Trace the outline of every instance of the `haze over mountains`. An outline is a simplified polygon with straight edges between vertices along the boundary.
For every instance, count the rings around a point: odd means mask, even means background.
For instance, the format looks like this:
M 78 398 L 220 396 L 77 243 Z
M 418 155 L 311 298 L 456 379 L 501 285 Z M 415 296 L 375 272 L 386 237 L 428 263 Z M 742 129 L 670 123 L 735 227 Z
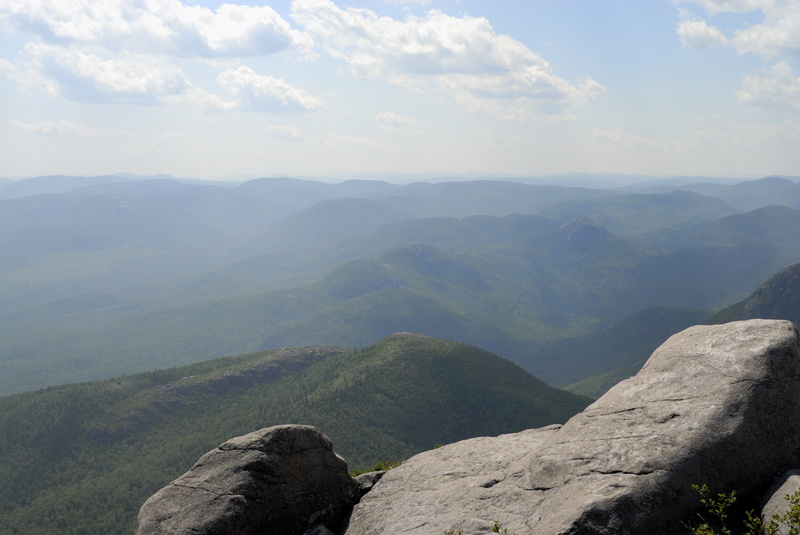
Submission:
M 484 180 L 401 184 L 363 180 L 336 184 L 294 179 L 259 179 L 233 184 L 110 175 L 106 177 L 46 177 L 0 184 L 0 449 L 5 460 L 0 491 L 11 497 L 0 508 L 0 533 L 127 533 L 142 500 L 187 468 L 199 454 L 231 436 L 265 426 L 293 422 L 317 425 L 329 435 L 354 468 L 385 458 L 399 459 L 436 445 L 478 435 L 493 435 L 567 420 L 591 400 L 619 380 L 636 372 L 650 353 L 670 335 L 694 324 L 762 316 L 797 320 L 797 264 L 800 260 L 800 183 L 780 176 L 739 183 L 672 183 L 626 184 L 605 188 Z
M 395 332 L 408 331 L 474 344 L 511 360 L 542 379 L 560 387 L 615 370 L 645 357 L 667 335 L 662 328 L 642 328 L 640 349 L 625 362 L 592 355 L 547 351 L 548 346 L 608 329 L 648 309 L 664 309 L 676 326 L 693 322 L 745 297 L 770 275 L 800 259 L 800 183 L 782 176 L 737 183 L 673 183 L 629 184 L 607 189 L 488 180 L 400 184 L 363 180 L 335 184 L 295 179 L 257 179 L 235 184 L 108 176 L 104 177 L 44 177 L 0 184 L 0 395 L 61 383 L 97 379 L 264 349 L 319 344 L 363 348 Z

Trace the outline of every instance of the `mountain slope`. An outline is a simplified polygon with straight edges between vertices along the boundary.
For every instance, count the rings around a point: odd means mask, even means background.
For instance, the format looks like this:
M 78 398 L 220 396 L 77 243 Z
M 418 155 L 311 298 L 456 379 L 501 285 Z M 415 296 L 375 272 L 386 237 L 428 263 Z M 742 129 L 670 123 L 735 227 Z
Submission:
M 639 311 L 610 328 L 577 337 L 564 339 L 534 351 L 532 358 L 539 362 L 540 377 L 549 383 L 558 386 L 563 386 L 584 378 L 607 373 L 623 368 L 639 365 L 650 356 L 652 352 L 670 336 L 690 326 L 706 322 L 710 313 L 693 309 L 657 307 Z
M 93 379 L 262 349 L 318 344 L 349 347 L 369 345 L 396 331 L 412 331 L 478 345 L 521 364 L 531 373 L 540 374 L 546 362 L 532 357 L 532 350 L 562 338 L 583 335 L 610 326 L 636 311 L 652 307 L 714 309 L 742 298 L 760 279 L 800 259 L 800 212 L 782 207 L 772 207 L 689 228 L 686 246 L 663 254 L 619 236 L 588 220 L 575 220 L 557 228 L 536 216 L 476 216 L 459 220 L 435 217 L 424 222 L 391 224 L 404 239 L 416 235 L 436 237 L 439 247 L 412 242 L 375 258 L 344 262 L 314 284 L 283 289 L 260 289 L 258 271 L 266 265 L 255 262 L 238 272 L 222 271 L 242 284 L 252 284 L 251 291 L 237 293 L 220 278 L 192 279 L 171 289 L 164 285 L 152 302 L 137 302 L 139 295 L 123 295 L 105 288 L 27 302 L 25 296 L 44 291 L 18 284 L 15 305 L 0 316 L 0 392 L 9 393 L 60 382 Z M 72 302 L 80 306 L 70 311 L 67 305 Z M 759 232 L 748 229 L 751 222 Z
M 361 351 L 327 347 L 312 347 L 258 353 L 95 383 L 61 386 L 0 399 L 0 495 L 0 535 L 29 535 L 41 533 L 96 535 L 130 534 L 137 509 L 148 496 L 188 468 L 201 454 L 227 439 L 265 426 L 283 423 L 304 423 L 318 426 L 333 439 L 336 450 L 349 461 L 351 468 L 372 464 L 381 459 L 401 459 L 419 451 L 472 436 L 497 434 L 564 421 L 584 408 L 589 400 L 549 387 L 507 361 L 475 347 L 402 332 Z
M 720 199 L 691 192 L 676 191 L 663 194 L 634 194 L 604 197 L 596 199 L 566 202 L 549 205 L 536 213 L 565 223 L 576 218 L 588 218 L 596 221 L 613 232 L 637 234 L 662 228 L 681 228 L 704 221 L 714 220 L 737 213 L 737 209 Z
M 711 321 L 719 323 L 755 318 L 774 319 L 786 319 L 800 326 L 800 264 L 795 264 L 782 270 L 771 277 L 745 299 L 720 311 Z
M 540 373 L 530 351 L 561 338 L 577 336 L 608 327 L 641 309 L 652 307 L 720 308 L 740 299 L 771 273 L 800 260 L 800 211 L 774 206 L 686 227 L 687 222 L 728 210 L 715 199 L 690 193 L 620 196 L 607 191 L 486 181 L 395 186 L 377 182 L 326 184 L 290 179 L 261 179 L 234 186 L 189 184 L 159 179 L 139 181 L 115 181 L 72 189 L 67 195 L 47 194 L 0 201 L 0 395 L 71 381 L 83 381 L 268 348 L 313 344 L 366 346 L 393 332 L 409 330 L 474 344 L 524 364 L 531 373 Z M 581 217 L 565 223 L 530 214 L 555 203 Z M 615 233 L 587 216 L 609 216 L 624 233 Z M 674 226 L 655 232 L 641 232 L 660 225 Z M 447 214 L 472 214 L 459 220 Z
M 552 355 L 567 354 L 562 366 L 554 367 L 558 375 L 554 380 L 544 368 L 540 376 L 553 384 L 562 385 L 565 381 L 557 377 L 575 377 L 569 375 L 569 367 L 586 352 L 596 353 L 597 360 L 586 369 L 597 369 L 600 365 L 605 367 L 604 371 L 566 386 L 565 390 L 596 398 L 617 382 L 635 374 L 649 355 L 644 345 L 636 351 L 625 349 L 628 342 L 636 339 L 637 328 L 626 327 L 624 322 L 615 328 L 575 339 L 564 340 L 537 351 Z M 648 329 L 654 333 L 661 329 L 666 336 L 677 332 L 681 322 L 708 323 L 723 323 L 757 318 L 770 319 L 786 319 L 800 326 L 800 264 L 794 264 L 776 273 L 743 300 L 719 311 L 710 318 L 704 318 L 703 312 L 687 310 L 675 317 L 680 323 L 662 322 L 653 317 Z M 606 354 L 609 349 L 614 351 L 613 355 Z M 653 350 L 657 345 L 650 343 Z

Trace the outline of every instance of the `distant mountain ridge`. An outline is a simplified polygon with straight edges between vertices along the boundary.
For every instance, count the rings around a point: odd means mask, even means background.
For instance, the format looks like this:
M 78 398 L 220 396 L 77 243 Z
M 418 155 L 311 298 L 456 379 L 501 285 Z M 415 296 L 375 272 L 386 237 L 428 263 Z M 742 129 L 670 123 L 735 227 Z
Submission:
M 762 206 L 748 212 L 721 196 L 745 191 L 749 199 L 792 203 L 793 180 L 773 178 L 732 185 L 714 184 L 716 196 L 676 189 L 655 194 L 625 191 L 486 180 L 398 185 L 372 180 L 334 184 L 287 178 L 263 178 L 235 184 L 185 182 L 167 177 L 118 177 L 52 177 L 14 183 L 61 188 L 65 193 L 44 193 L 0 200 L 0 395 L 71 381 L 82 381 L 269 348 L 305 345 L 367 346 L 394 332 L 407 330 L 478 345 L 503 356 L 544 377 L 549 364 L 538 359 L 535 351 L 557 341 L 607 329 L 641 310 L 656 307 L 715 310 L 739 300 L 772 273 L 800 260 L 800 212 L 790 206 Z

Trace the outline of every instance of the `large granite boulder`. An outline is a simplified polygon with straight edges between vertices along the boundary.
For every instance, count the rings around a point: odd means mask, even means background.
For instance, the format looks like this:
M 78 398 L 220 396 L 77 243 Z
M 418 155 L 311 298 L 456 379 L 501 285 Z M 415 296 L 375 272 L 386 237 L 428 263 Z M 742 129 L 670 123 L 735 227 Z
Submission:
M 674 336 L 657 349 L 639 374 L 621 383 L 566 424 L 497 437 L 467 440 L 417 455 L 386 474 L 354 509 L 346 535 L 440 535 L 446 532 L 488 533 L 497 521 L 511 533 L 539 535 L 672 535 L 686 532 L 684 523 L 699 502 L 690 485 L 706 483 L 716 491 L 738 490 L 742 501 L 756 501 L 777 475 L 800 465 L 800 355 L 797 329 L 786 321 L 753 320 L 722 325 L 693 327 Z
M 153 495 L 140 509 L 137 535 L 261 535 L 265 533 L 278 533 L 282 535 L 299 535 L 321 524 L 337 532 L 361 494 L 358 483 L 348 474 L 346 462 L 333 452 L 331 441 L 316 428 L 308 426 L 286 425 L 268 428 L 229 440 L 205 455 L 186 473 Z
M 787 472 L 775 481 L 766 494 L 762 499 L 763 505 L 761 513 L 762 521 L 766 524 L 776 520 L 776 517 L 783 518 L 788 514 L 792 506 L 790 497 L 800 490 L 800 470 L 796 469 Z M 777 522 L 779 529 L 779 533 L 786 534 L 790 533 L 790 527 L 783 522 Z

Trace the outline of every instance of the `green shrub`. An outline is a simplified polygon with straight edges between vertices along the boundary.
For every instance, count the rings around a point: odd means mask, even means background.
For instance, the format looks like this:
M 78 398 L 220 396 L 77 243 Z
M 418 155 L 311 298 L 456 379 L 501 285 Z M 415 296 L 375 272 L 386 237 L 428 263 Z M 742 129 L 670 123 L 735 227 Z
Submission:
M 387 471 L 397 467 L 403 462 L 401 461 L 389 461 L 382 459 L 370 468 L 357 468 L 350 471 L 351 477 L 355 477 L 361 474 L 370 472 L 381 471 Z
M 728 527 L 729 509 L 736 501 L 737 497 L 736 492 L 713 494 L 708 486 L 704 484 L 691 486 L 700 496 L 700 503 L 706 508 L 706 513 L 698 515 L 702 523 L 690 528 L 693 535 L 731 535 L 738 532 L 744 535 L 800 535 L 800 489 L 791 495 L 786 495 L 785 498 L 790 504 L 789 510 L 781 515 L 776 514 L 766 525 L 758 515 L 754 514 L 752 510 L 747 512 L 742 531 L 733 531 Z

